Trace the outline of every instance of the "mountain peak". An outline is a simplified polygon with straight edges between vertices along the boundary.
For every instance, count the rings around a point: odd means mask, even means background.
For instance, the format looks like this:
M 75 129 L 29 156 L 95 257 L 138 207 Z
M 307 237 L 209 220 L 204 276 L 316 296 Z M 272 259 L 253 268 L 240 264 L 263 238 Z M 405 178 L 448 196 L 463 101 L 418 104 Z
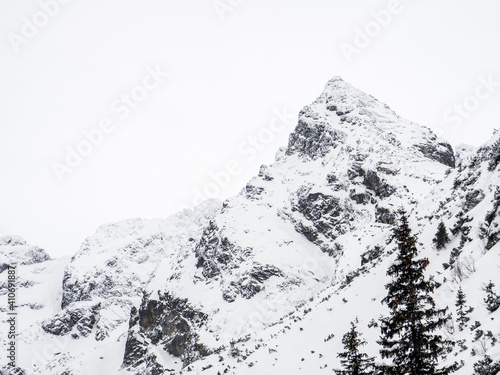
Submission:
M 446 142 L 438 139 L 436 135 L 429 129 L 400 117 L 388 106 L 344 81 L 341 77 L 336 76 L 329 80 L 320 96 L 312 103 L 301 110 L 297 127 L 290 137 L 287 151 L 289 155 L 297 151 L 303 155 L 307 155 L 313 159 L 324 157 L 334 149 L 341 144 L 351 144 L 349 153 L 355 148 L 363 153 L 374 153 L 369 149 L 386 153 L 390 149 L 404 159 L 421 156 L 441 163 L 451 167 L 455 167 L 455 158 L 452 147 Z

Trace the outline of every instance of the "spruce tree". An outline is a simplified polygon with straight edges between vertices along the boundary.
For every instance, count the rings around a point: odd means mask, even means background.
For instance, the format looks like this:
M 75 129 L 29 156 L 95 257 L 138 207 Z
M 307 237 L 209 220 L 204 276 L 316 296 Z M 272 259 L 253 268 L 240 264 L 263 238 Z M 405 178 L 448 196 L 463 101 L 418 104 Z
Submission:
M 437 250 L 443 249 L 450 241 L 450 239 L 448 235 L 446 227 L 443 221 L 441 221 L 438 226 L 437 232 L 433 240 L 433 242 L 435 245 Z
M 393 234 L 397 244 L 397 260 L 388 268 L 387 275 L 393 278 L 386 286 L 389 294 L 381 301 L 386 304 L 390 311 L 390 315 L 381 319 L 381 335 L 379 343 L 383 346 L 380 352 L 383 358 L 392 358 L 392 367 L 385 369 L 392 373 L 402 375 L 442 375 L 451 373 L 455 370 L 455 366 L 443 367 L 438 368 L 438 359 L 454 344 L 450 341 L 445 340 L 435 331 L 445 325 L 450 316 L 446 314 L 446 309 L 437 309 L 432 296 L 436 285 L 433 279 L 426 279 L 424 272 L 429 263 L 428 259 L 416 259 L 418 252 L 416 245 L 417 239 L 411 232 L 406 214 L 402 211 L 399 225 L 394 228 Z
M 474 363 L 474 375 L 495 375 L 499 373 L 500 373 L 500 361 L 493 362 L 493 360 L 487 355 L 485 355 L 484 359 Z
M 485 247 L 487 251 L 495 246 L 500 240 L 500 229 L 498 229 L 498 223 L 494 220 L 498 217 L 498 213 L 500 208 L 500 188 L 497 186 L 494 196 L 493 206 L 492 210 L 488 211 L 485 217 L 485 221 L 479 228 L 480 232 L 480 236 L 483 240 L 485 238 L 487 239 Z
M 471 307 L 466 308 L 466 296 L 461 287 L 460 287 L 457 293 L 457 298 L 455 306 L 457 307 L 457 318 L 458 328 L 461 332 L 463 330 L 466 324 L 470 319 L 468 316 L 473 310 L 473 308 Z
M 500 163 L 500 139 L 499 139 L 491 146 L 491 150 L 490 161 L 488 167 L 489 172 L 490 171 L 494 171 L 496 168 Z
M 361 334 L 357 330 L 356 323 L 351 321 L 351 328 L 343 337 L 342 341 L 345 351 L 338 354 L 338 357 L 341 358 L 341 362 L 343 369 L 335 371 L 337 375 L 369 375 L 373 374 L 374 362 L 374 358 L 370 357 L 365 353 L 360 353 L 360 347 L 366 345 L 366 341 L 361 338 Z
M 488 311 L 493 312 L 497 310 L 500 306 L 500 296 L 497 295 L 494 291 L 495 283 L 494 285 L 490 279 L 489 283 L 482 289 L 486 292 L 486 296 L 484 299 L 485 304 Z
M 452 234 L 455 236 L 461 233 L 461 240 L 462 242 L 462 238 L 468 239 L 468 234 L 470 233 L 471 227 L 467 225 L 466 224 L 474 220 L 467 215 L 465 215 L 463 211 L 459 211 L 456 215 L 457 220 L 452 229 L 451 230 Z

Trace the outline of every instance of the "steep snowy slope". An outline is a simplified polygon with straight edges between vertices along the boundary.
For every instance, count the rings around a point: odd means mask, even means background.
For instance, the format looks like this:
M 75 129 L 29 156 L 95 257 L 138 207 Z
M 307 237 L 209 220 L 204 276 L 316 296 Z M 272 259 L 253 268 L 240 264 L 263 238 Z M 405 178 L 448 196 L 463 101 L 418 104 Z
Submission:
M 44 250 L 36 246 L 30 246 L 21 237 L 2 235 L 0 239 L 0 297 L 2 301 L 0 308 L 0 324 L 2 333 L 7 332 L 8 325 L 7 284 L 7 266 L 15 267 L 16 279 L 16 294 L 17 332 L 25 332 L 34 328 L 38 330 L 40 320 L 49 318 L 60 310 L 60 304 L 62 292 L 61 285 L 64 268 L 69 262 L 68 258 L 52 260 Z M 24 368 L 32 368 L 31 364 L 41 359 L 27 349 L 37 345 L 36 340 L 32 337 L 27 338 L 21 334 L 18 340 L 18 354 L 26 360 L 30 357 L 29 362 L 17 363 Z M 8 373 L 6 369 L 2 369 L 7 362 L 6 355 L 2 355 L 0 363 L 0 373 Z M 0 339 L 1 348 L 6 348 L 8 339 L 7 334 L 1 334 Z M 20 351 L 25 352 L 24 356 L 20 355 Z
M 61 260 L 54 268 L 59 284 L 53 297 L 45 297 L 52 307 L 39 316 L 31 316 L 21 332 L 19 365 L 29 373 L 52 374 L 109 374 L 120 373 L 149 374 L 197 372 L 209 374 L 227 373 L 240 374 L 320 373 L 338 365 L 337 352 L 341 350 L 341 339 L 351 321 L 358 315 L 360 330 L 365 334 L 370 354 L 377 355 L 378 317 L 386 312 L 380 302 L 385 295 L 386 271 L 393 258 L 391 229 L 400 207 L 410 212 L 412 228 L 420 240 L 421 255 L 431 259 L 429 270 L 441 284 L 435 297 L 438 305 L 453 307 L 457 286 L 462 285 L 475 309 L 469 322 L 482 321 L 482 327 L 459 332 L 450 325 L 442 334 L 464 341 L 445 360 L 465 363 L 458 374 L 472 374 L 472 364 L 486 353 L 497 360 L 500 355 L 491 337 L 498 337 L 498 311 L 491 314 L 483 308 L 481 284 L 498 278 L 499 254 L 498 236 L 500 193 L 494 194 L 499 183 L 497 137 L 481 148 L 460 147 L 455 155 L 450 145 L 436 137 L 430 130 L 397 116 L 390 108 L 337 77 L 329 81 L 320 97 L 300 112 L 297 125 L 286 148 L 279 150 L 274 163 L 263 167 L 238 195 L 220 203 L 211 200 L 191 211 L 186 210 L 165 220 L 129 220 L 101 227 L 70 260 Z M 431 242 L 441 219 L 454 234 L 447 248 L 437 251 Z M 9 258 L 9 262 L 26 257 L 20 253 Z M 25 278 L 36 270 L 25 270 Z M 479 329 L 484 334 L 474 340 Z M 477 358 L 470 358 L 473 347 Z

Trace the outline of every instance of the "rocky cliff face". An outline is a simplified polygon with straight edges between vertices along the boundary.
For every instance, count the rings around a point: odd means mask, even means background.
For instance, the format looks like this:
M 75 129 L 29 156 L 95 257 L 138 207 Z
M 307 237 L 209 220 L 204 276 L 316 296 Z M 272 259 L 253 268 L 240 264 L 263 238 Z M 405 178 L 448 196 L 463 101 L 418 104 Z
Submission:
M 0 238 L 0 273 L 4 271 L 7 267 L 7 265 L 13 266 L 30 265 L 44 262 L 50 260 L 50 256 L 42 249 L 36 246 L 27 245 L 25 240 L 18 236 L 1 235 Z
M 286 147 L 278 151 L 275 163 L 261 167 L 259 174 L 248 183 L 240 194 L 221 203 L 212 201 L 164 220 L 130 220 L 102 227 L 86 241 L 71 260 L 65 260 L 64 275 L 60 274 L 61 292 L 50 312 L 37 318 L 22 333 L 22 345 L 35 345 L 41 359 L 35 367 L 29 360 L 21 360 L 23 368 L 36 373 L 128 373 L 145 374 L 182 373 L 197 369 L 210 373 L 270 373 L 269 367 L 280 368 L 283 373 L 297 373 L 299 368 L 308 368 L 309 373 L 317 373 L 318 368 L 277 358 L 288 353 L 301 356 L 298 347 L 324 347 L 332 338 L 316 327 L 318 322 L 333 322 L 328 327 L 338 335 L 344 327 L 345 316 L 354 313 L 346 309 L 353 294 L 361 301 L 379 303 L 378 289 L 383 286 L 384 268 L 391 259 L 390 230 L 397 210 L 402 206 L 412 213 L 415 227 L 428 248 L 432 249 L 430 238 L 437 221 L 443 219 L 460 234 L 466 231 L 466 216 L 490 212 L 481 222 L 481 237 L 473 237 L 451 255 L 429 253 L 429 258 L 436 258 L 436 276 L 448 272 L 447 281 L 465 256 L 480 258 L 482 253 L 469 247 L 485 240 L 487 250 L 497 249 L 500 194 L 495 189 L 498 179 L 497 153 L 493 141 L 478 150 L 462 148 L 456 158 L 450 145 L 436 137 L 430 130 L 399 117 L 388 107 L 337 77 L 328 82 L 322 94 L 299 113 L 298 123 Z M 323 355 L 336 349 L 325 347 L 321 353 L 308 349 L 315 355 L 314 365 L 326 370 Z M 368 321 L 380 307 L 370 307 L 355 313 Z M 288 346 L 288 332 L 293 335 L 297 348 Z M 42 354 L 46 345 L 58 346 L 56 351 Z M 345 311 L 331 317 L 331 311 L 342 305 Z M 445 289 L 452 290 L 454 286 L 441 279 Z M 367 279 L 364 292 L 356 284 Z

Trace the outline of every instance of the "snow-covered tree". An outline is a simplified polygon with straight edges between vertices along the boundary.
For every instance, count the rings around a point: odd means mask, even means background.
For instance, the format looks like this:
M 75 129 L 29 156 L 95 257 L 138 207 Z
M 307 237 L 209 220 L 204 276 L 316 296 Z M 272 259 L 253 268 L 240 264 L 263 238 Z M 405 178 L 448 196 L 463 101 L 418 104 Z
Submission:
M 438 226 L 438 228 L 435 236 L 433 240 L 433 242 L 435 245 L 437 250 L 443 249 L 450 241 L 450 239 L 447 232 L 447 229 L 443 221 L 441 221 Z
M 498 139 L 491 147 L 491 151 L 490 162 L 488 166 L 488 170 L 493 172 L 500 163 L 500 139 Z
M 357 330 L 356 322 L 351 322 L 351 328 L 348 332 L 344 334 L 342 341 L 345 351 L 338 354 L 338 357 L 341 358 L 341 363 L 344 369 L 335 370 L 337 375 L 369 375 L 373 374 L 374 364 L 374 358 L 370 357 L 365 353 L 360 352 L 360 347 L 366 345 L 366 341 L 361 338 L 361 334 Z
M 393 233 L 397 243 L 397 259 L 389 268 L 386 274 L 393 279 L 385 286 L 389 293 L 383 300 L 390 310 L 390 315 L 381 319 L 381 335 L 379 343 L 383 346 L 380 352 L 383 358 L 392 358 L 392 372 L 401 375 L 426 375 L 449 374 L 455 370 L 455 366 L 438 367 L 439 359 L 453 343 L 444 339 L 435 331 L 443 327 L 450 317 L 445 309 L 437 309 L 432 296 L 436 285 L 433 279 L 426 279 L 424 272 L 429 263 L 428 259 L 416 259 L 418 252 L 416 245 L 418 239 L 412 234 L 405 211 L 401 213 L 400 223 L 394 229 Z
M 457 308 L 457 318 L 458 328 L 461 332 L 463 330 L 466 324 L 470 319 L 468 316 L 473 310 L 473 308 L 471 307 L 467 307 L 466 304 L 466 296 L 461 287 L 460 287 L 458 291 L 457 292 L 457 299 L 455 305 Z
M 457 220 L 454 226 L 451 231 L 454 236 L 461 234 L 460 249 L 463 248 L 464 244 L 468 241 L 470 241 L 469 234 L 472 226 L 466 224 L 474 220 L 467 215 L 465 215 L 463 211 L 459 211 L 459 212 L 456 216 Z
M 481 239 L 486 239 L 486 243 L 485 246 L 486 250 L 489 250 L 495 246 L 500 240 L 500 230 L 498 227 L 498 223 L 497 219 L 500 207 L 500 188 L 497 187 L 494 195 L 493 206 L 491 210 L 487 212 L 484 221 L 479 228 L 479 234 Z
M 479 360 L 478 362 L 474 363 L 474 375 L 497 375 L 500 371 L 500 363 L 499 361 L 493 362 L 493 360 L 487 355 L 486 355 L 483 360 Z
M 500 296 L 497 295 L 494 290 L 495 286 L 495 285 L 490 279 L 489 283 L 482 289 L 486 292 L 486 296 L 484 299 L 485 304 L 488 311 L 493 312 L 497 310 L 500 306 Z

